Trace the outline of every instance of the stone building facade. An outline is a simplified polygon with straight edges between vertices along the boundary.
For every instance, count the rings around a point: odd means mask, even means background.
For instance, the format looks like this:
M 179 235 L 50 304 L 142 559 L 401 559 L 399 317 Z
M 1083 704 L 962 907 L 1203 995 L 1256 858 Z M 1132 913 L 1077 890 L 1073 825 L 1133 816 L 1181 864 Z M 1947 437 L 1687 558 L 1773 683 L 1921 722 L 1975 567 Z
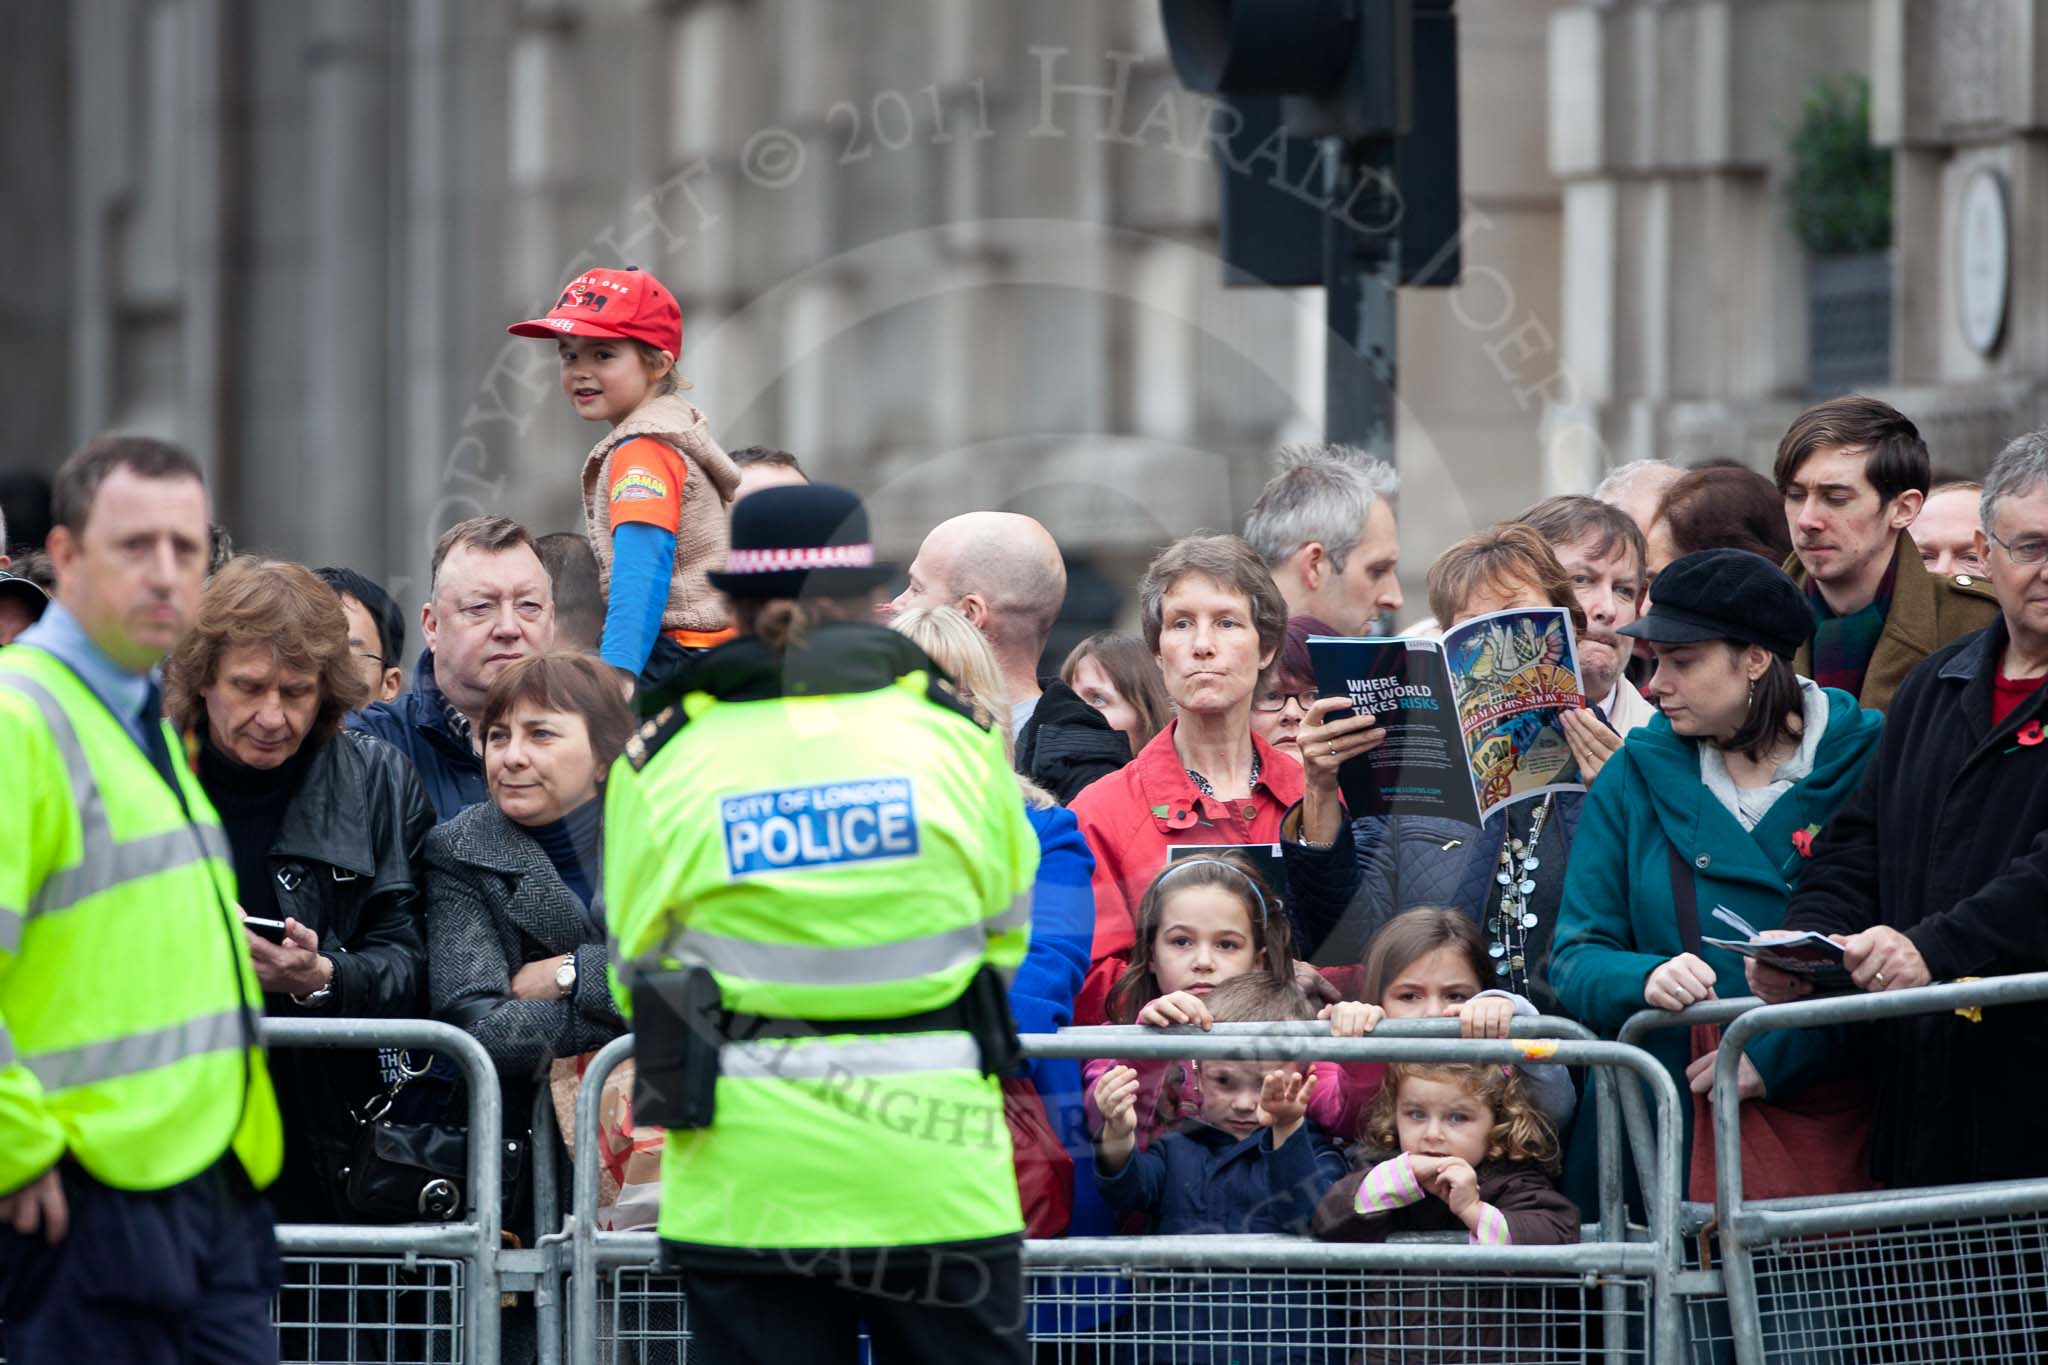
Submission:
M 1323 336 L 1318 292 L 1223 289 L 1216 257 L 1215 190 L 1198 101 L 1174 82 L 1153 0 L 405 0 L 81 0 L 0 10 L 11 213 L 0 232 L 17 284 L 0 303 L 0 396 L 11 421 L 5 468 L 49 468 L 91 431 L 120 426 L 176 436 L 208 461 L 238 543 L 379 573 L 413 601 L 437 530 L 484 507 L 551 529 L 575 525 L 574 468 L 590 438 L 555 394 L 546 347 L 502 334 L 584 264 L 632 259 L 669 280 L 686 309 L 685 374 L 727 444 L 777 444 L 870 494 L 895 552 L 953 511 L 995 505 L 1038 513 L 1101 575 L 1085 614 L 1100 615 L 1162 537 L 1241 520 L 1277 443 L 1319 433 Z M 1809 400 L 1807 260 L 1785 212 L 1786 132 L 1814 80 L 1852 71 L 1871 81 L 1874 137 L 1895 152 L 1890 381 L 1881 391 L 1921 420 L 1943 465 L 1980 470 L 2004 437 L 2048 420 L 2048 323 L 2038 242 L 2048 206 L 2048 17 L 2024 0 L 1462 0 L 1460 22 L 1466 274 L 1455 290 L 1407 292 L 1400 301 L 1402 524 L 1411 587 L 1435 547 L 1546 492 L 1582 488 L 1626 458 L 1735 456 L 1762 467 L 1789 417 Z M 1966 337 L 1962 278 L 1992 268 L 1962 205 L 1986 166 L 1997 172 L 2009 245 L 2002 325 L 1988 347 Z
M 901 555 L 939 518 L 976 506 L 1037 513 L 1100 575 L 1076 587 L 1089 615 L 1111 615 L 1149 550 L 1174 533 L 1241 522 L 1278 443 L 1320 433 L 1323 313 L 1318 292 L 1223 289 L 1216 255 L 1215 188 L 1197 101 L 1174 81 L 1152 0 L 291 0 L 80 0 L 0 12 L 12 80 L 1 91 L 16 204 L 0 235 L 21 287 L 7 291 L 0 387 L 12 424 L 5 466 L 49 469 L 94 430 L 136 428 L 184 440 L 208 463 L 237 545 L 379 574 L 412 611 L 437 531 L 478 510 L 506 511 L 542 531 L 576 525 L 576 469 L 591 438 L 557 393 L 547 347 L 504 335 L 585 264 L 631 260 L 676 289 L 687 319 L 682 369 L 726 445 L 777 444 L 874 499 L 883 538 Z M 1416 594 L 1429 549 L 1544 492 L 1543 434 L 1570 385 L 1559 280 L 1568 215 L 1544 140 L 1552 0 L 1467 0 L 1460 6 L 1467 282 L 1401 300 L 1403 531 Z
M 1681 460 L 1730 455 L 1765 469 L 1788 420 L 1816 395 L 1809 367 L 1808 254 L 1793 234 L 1786 207 L 1787 133 L 1815 80 L 1852 72 L 1871 82 L 1873 141 L 1893 150 L 1894 213 L 1889 380 L 1867 386 L 1919 421 L 1939 466 L 1979 473 L 2008 436 L 2048 423 L 2048 309 L 2042 306 L 2048 261 L 2037 249 L 2048 218 L 2048 13 L 2031 0 L 1614 0 L 1563 6 L 1550 20 L 1550 167 L 1562 184 L 1564 346 L 1580 391 L 1572 405 L 1553 412 L 1545 465 L 1553 486 L 1576 486 L 1602 463 L 1657 455 Z M 1990 277 L 1996 244 L 1966 239 L 1964 205 L 1974 172 L 1995 169 L 2007 209 L 2007 273 L 2001 334 L 1982 350 L 1967 339 L 1963 276 Z

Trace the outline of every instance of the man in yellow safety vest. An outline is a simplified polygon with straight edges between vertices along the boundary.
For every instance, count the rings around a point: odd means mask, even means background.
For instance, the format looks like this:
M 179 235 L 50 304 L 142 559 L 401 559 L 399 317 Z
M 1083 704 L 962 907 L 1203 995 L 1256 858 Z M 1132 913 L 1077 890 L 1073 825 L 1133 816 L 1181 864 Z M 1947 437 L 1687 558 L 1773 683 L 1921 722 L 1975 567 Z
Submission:
M 59 590 L 41 620 L 0 653 L 0 747 L 9 799 L 0 808 L 0 1351 L 15 1365 L 62 1361 L 275 1363 L 278 1351 L 268 1309 L 280 1272 L 270 1213 L 258 1192 L 277 1176 L 281 1155 L 280 1122 L 256 1028 L 263 1004 L 237 908 L 234 876 L 219 822 L 162 716 L 155 668 L 193 619 L 209 555 L 209 504 L 200 468 L 184 450 L 147 438 L 105 436 L 88 443 L 56 475 L 49 546 Z

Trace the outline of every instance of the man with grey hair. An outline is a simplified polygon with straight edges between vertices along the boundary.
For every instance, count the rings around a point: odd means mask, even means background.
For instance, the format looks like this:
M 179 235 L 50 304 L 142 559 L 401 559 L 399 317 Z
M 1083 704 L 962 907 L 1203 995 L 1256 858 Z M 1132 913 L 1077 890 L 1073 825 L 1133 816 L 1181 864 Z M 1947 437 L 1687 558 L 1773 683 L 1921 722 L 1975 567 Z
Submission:
M 1855 793 L 1814 841 L 1783 926 L 1835 936 L 1856 987 L 1872 991 L 1907 989 L 1937 980 L 2037 971 L 2048 956 L 2048 743 L 2044 743 L 2048 669 L 2048 430 L 2011 441 L 1986 476 L 1976 542 L 2001 610 L 1989 626 L 1954 639 L 1913 668 L 1891 699 L 1881 742 Z M 1961 1172 L 1978 1181 L 2048 1175 L 2048 1097 L 2011 1080 L 2037 1073 L 2048 1033 L 2048 1006 L 2035 1004 L 1986 1011 L 1981 1022 L 1965 1022 L 1945 1012 L 1879 1022 L 1878 1106 L 1872 1138 L 1872 1175 L 1892 1187 L 1949 1183 Z M 1756 994 L 1776 1002 L 1811 993 L 1811 983 L 1751 962 L 1747 971 Z
M 1246 520 L 1243 535 L 1264 561 L 1285 599 L 1289 616 L 1314 616 L 1343 633 L 1370 634 L 1379 620 L 1399 610 L 1403 600 L 1398 581 L 1398 534 L 1390 500 L 1399 488 L 1394 468 L 1354 447 L 1330 444 L 1284 446 L 1278 454 L 1280 470 L 1265 486 Z
M 1687 471 L 1667 460 L 1644 459 L 1625 463 L 1611 470 L 1595 489 L 1592 496 L 1601 501 L 1621 508 L 1628 513 L 1646 536 L 1656 519 L 1656 513 L 1665 493 Z
M 1039 677 L 1038 666 L 1066 595 L 1066 572 L 1059 547 L 1049 532 L 1033 518 L 1010 512 L 979 511 L 951 518 L 929 532 L 908 569 L 908 585 L 885 609 L 886 615 L 918 607 L 951 606 L 960 610 L 988 640 L 1006 686 L 1017 768 L 1066 803 L 1093 781 L 1132 760 L 1128 739 L 1060 680 Z
M 552 583 L 527 530 L 507 517 L 489 516 L 467 519 L 443 533 L 432 558 L 430 595 L 420 614 L 426 645 L 415 667 L 413 691 L 392 701 L 376 703 L 350 715 L 348 725 L 395 744 L 411 758 L 441 822 L 489 798 L 476 725 L 490 684 L 513 662 L 552 649 L 556 631 Z

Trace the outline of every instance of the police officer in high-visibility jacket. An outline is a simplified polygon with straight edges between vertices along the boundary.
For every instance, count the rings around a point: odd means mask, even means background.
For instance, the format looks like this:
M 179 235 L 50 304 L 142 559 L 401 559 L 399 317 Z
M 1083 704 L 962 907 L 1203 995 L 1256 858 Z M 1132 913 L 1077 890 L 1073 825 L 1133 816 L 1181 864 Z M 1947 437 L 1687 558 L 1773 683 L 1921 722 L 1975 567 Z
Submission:
M 637 1027 L 636 1119 L 667 1125 L 659 1225 L 668 1262 L 682 1271 L 697 1349 L 720 1361 L 848 1360 L 864 1319 L 879 1361 L 1020 1362 L 1026 1359 L 1019 1250 L 1022 1223 L 997 1073 L 1017 1058 L 1002 980 L 1024 957 L 1038 852 L 998 736 L 914 645 L 871 620 L 889 566 L 875 563 L 864 506 L 847 490 L 813 484 L 757 491 L 735 507 L 729 568 L 710 577 L 733 601 L 740 636 L 699 658 L 671 703 L 631 742 L 608 782 L 604 876 L 619 995 Z
M 230 855 L 217 818 L 161 715 L 153 670 L 194 617 L 210 549 L 208 503 L 200 468 L 184 450 L 142 437 L 100 437 L 73 455 L 56 475 L 49 546 L 59 590 L 41 620 L 0 653 L 0 755 L 7 798 L 0 802 L 0 1350 L 10 1362 L 276 1362 L 270 1302 L 280 1271 L 270 1214 L 258 1191 L 276 1178 L 282 1153 L 279 1117 L 256 1030 L 263 1004 L 238 914 Z

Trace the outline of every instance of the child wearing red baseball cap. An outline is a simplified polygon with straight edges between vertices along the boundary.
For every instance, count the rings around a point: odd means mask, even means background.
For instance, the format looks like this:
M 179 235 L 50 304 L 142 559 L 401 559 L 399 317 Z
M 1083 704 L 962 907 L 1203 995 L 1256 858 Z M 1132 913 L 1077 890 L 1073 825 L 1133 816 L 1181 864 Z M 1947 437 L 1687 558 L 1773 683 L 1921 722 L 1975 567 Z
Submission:
M 547 316 L 509 326 L 513 334 L 556 341 L 562 389 L 581 418 L 609 424 L 583 461 L 581 483 L 586 535 L 595 555 L 607 604 L 599 653 L 605 662 L 636 676 L 643 672 L 661 634 L 685 649 L 709 647 L 730 636 L 726 609 L 705 578 L 706 569 L 723 566 L 728 550 L 728 510 L 739 481 L 739 470 L 714 439 L 703 412 L 682 397 L 675 369 L 682 341 L 682 319 L 676 299 L 652 274 L 631 267 L 590 269 L 567 284 Z

